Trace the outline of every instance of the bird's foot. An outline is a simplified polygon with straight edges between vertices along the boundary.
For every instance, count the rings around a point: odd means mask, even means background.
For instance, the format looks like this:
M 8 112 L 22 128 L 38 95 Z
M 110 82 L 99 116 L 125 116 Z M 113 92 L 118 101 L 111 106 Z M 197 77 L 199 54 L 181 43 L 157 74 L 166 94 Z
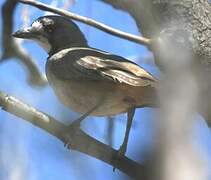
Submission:
M 122 144 L 116 154 L 114 158 L 114 162 L 117 161 L 121 160 L 125 155 L 126 151 L 127 148 L 125 144 Z M 116 169 L 116 166 L 114 163 L 113 169 L 114 173 Z
M 126 148 L 127 148 L 125 144 L 122 144 L 119 149 L 117 154 L 118 158 L 122 159 L 121 158 L 123 157 L 124 157 L 124 156 L 126 152 Z
M 80 131 L 80 122 L 78 122 L 77 120 L 75 121 L 68 126 L 67 128 L 64 137 L 65 135 L 65 142 L 64 146 L 68 148 L 69 149 L 74 146 L 74 140 L 77 135 Z

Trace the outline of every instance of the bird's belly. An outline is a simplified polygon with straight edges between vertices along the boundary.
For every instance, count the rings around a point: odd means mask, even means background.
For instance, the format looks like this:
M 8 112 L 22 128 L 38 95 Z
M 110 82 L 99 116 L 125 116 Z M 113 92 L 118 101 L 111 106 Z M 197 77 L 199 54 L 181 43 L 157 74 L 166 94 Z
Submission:
M 56 80 L 58 81 L 52 83 L 52 86 L 56 94 L 63 103 L 68 107 L 77 112 L 81 113 L 85 113 L 91 109 L 99 103 L 99 107 L 90 115 L 100 116 L 104 116 L 115 115 L 121 113 L 126 112 L 128 108 L 128 104 L 123 102 L 124 96 L 125 95 L 118 91 L 112 85 L 112 83 L 102 83 L 95 81 L 70 81 Z

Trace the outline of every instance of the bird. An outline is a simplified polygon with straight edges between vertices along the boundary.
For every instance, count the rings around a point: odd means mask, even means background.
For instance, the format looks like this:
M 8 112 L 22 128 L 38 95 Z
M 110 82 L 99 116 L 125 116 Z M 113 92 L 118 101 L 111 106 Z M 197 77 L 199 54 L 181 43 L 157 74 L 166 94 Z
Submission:
M 158 83 L 156 78 L 137 64 L 123 57 L 90 47 L 84 35 L 76 23 L 65 17 L 57 15 L 49 15 L 40 17 L 33 22 L 30 26 L 19 30 L 12 34 L 17 38 L 29 39 L 38 42 L 48 54 L 46 65 L 46 75 L 50 85 L 61 102 L 72 110 L 81 114 L 81 116 L 71 124 L 68 126 L 73 127 L 80 128 L 81 121 L 90 115 L 93 116 L 112 116 L 127 112 L 127 124 L 124 139 L 122 144 L 117 152 L 119 157 L 125 156 L 132 122 L 136 108 L 147 107 L 156 107 L 156 88 Z

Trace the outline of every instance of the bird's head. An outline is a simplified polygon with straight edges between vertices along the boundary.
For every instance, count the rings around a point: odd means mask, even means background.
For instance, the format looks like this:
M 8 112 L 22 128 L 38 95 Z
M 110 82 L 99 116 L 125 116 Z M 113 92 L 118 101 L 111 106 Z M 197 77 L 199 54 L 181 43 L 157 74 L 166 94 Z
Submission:
M 47 52 L 50 55 L 62 49 L 70 47 L 80 47 L 87 46 L 87 42 L 83 34 L 78 27 L 74 22 L 66 18 L 61 16 L 52 15 L 50 16 L 44 16 L 39 18 L 32 23 L 31 26 L 23 29 L 19 30 L 13 34 L 14 37 L 33 40 L 39 43 Z

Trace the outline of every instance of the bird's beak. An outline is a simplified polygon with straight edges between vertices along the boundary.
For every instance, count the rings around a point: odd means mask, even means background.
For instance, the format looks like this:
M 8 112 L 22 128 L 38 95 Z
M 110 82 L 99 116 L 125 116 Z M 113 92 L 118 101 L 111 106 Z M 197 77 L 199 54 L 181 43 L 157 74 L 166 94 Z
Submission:
M 12 37 L 27 39 L 36 39 L 37 37 L 37 35 L 38 37 L 40 33 L 36 28 L 32 27 L 26 27 L 28 28 L 24 28 L 20 30 L 19 30 L 12 34 L 14 36 Z

